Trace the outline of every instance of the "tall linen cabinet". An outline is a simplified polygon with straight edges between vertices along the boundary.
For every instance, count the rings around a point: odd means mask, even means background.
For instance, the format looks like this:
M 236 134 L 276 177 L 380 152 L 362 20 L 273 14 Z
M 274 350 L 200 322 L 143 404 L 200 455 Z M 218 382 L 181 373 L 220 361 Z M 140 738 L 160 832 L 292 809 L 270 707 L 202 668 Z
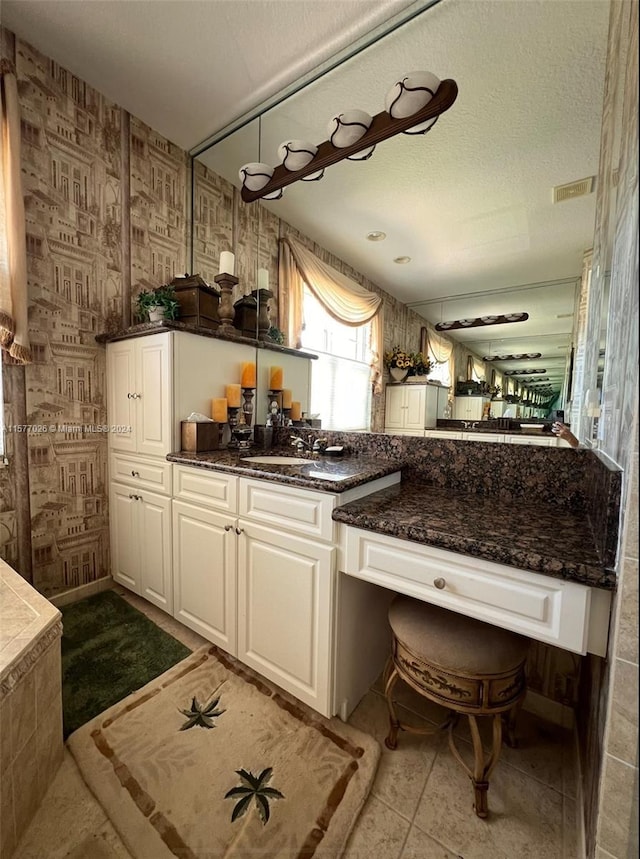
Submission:
M 172 480 L 171 463 L 166 460 L 166 454 L 180 449 L 180 421 L 195 411 L 209 416 L 211 398 L 224 395 L 225 384 L 239 381 L 242 363 L 255 360 L 254 346 L 203 337 L 185 332 L 165 330 L 157 333 L 107 343 L 107 400 L 109 427 L 110 521 L 111 569 L 114 580 L 173 615 L 172 534 L 171 514 Z

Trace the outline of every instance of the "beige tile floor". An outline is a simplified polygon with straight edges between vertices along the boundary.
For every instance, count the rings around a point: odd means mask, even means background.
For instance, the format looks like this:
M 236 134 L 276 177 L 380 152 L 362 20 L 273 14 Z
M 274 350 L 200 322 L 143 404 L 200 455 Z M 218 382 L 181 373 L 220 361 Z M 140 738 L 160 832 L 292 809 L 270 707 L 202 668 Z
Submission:
M 498 766 L 492 775 L 489 793 L 490 819 L 482 821 L 472 812 L 472 792 L 469 779 L 451 755 L 444 733 L 423 737 L 402 732 L 395 752 L 383 746 L 387 730 L 387 706 L 377 684 L 364 698 L 349 719 L 353 725 L 375 736 L 382 745 L 382 757 L 371 793 L 341 859 L 526 859 L 578 859 L 575 789 L 576 785 L 575 743 L 573 733 L 523 711 L 518 722 L 519 748 L 504 748 Z M 64 763 L 12 859 L 129 859 L 129 853 L 84 783 L 70 754 L 66 751 Z M 396 686 L 402 719 L 416 724 L 441 723 L 444 712 L 400 684 Z M 169 616 L 124 589 L 115 589 L 172 635 L 193 649 L 207 642 Z M 461 751 L 470 753 L 471 746 L 463 722 L 457 730 Z

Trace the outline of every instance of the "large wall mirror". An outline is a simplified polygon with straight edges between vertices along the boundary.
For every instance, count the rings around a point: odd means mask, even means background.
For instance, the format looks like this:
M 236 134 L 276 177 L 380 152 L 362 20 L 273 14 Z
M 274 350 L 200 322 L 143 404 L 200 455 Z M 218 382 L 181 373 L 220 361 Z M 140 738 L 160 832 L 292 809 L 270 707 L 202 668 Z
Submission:
M 526 322 L 452 330 L 451 336 L 477 357 L 537 354 L 535 360 L 509 359 L 494 361 L 486 370 L 525 378 L 526 368 L 545 369 L 544 380 L 557 395 L 556 407 L 567 407 L 571 389 L 570 370 L 578 332 L 578 309 L 585 257 L 593 241 L 609 6 L 596 0 L 543 0 L 538 4 L 485 0 L 440 0 L 325 74 L 198 153 L 194 160 L 194 268 L 208 278 L 216 274 L 219 251 L 232 245 L 239 263 L 239 296 L 257 288 L 258 268 L 268 269 L 271 285 L 277 284 L 278 235 L 293 227 L 418 314 L 428 324 L 525 311 Z M 373 115 L 384 109 L 385 93 L 396 81 L 415 70 L 428 70 L 458 83 L 459 98 L 426 135 L 398 135 L 379 144 L 369 160 L 335 163 L 319 182 L 298 182 L 286 187 L 281 200 L 241 203 L 238 169 L 255 160 L 278 165 L 278 145 L 290 138 L 318 143 L 328 138 L 327 124 L 334 114 L 357 107 Z M 606 301 L 600 327 L 601 372 L 605 351 Z M 384 241 L 368 240 L 371 233 L 384 233 Z

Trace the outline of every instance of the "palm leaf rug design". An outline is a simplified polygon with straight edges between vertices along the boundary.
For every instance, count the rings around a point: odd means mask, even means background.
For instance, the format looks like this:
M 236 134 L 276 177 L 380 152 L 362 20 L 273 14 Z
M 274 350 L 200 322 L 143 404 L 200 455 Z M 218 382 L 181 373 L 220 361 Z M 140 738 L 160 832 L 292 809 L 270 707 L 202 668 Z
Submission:
M 371 787 L 381 751 L 374 738 L 335 719 L 325 719 L 289 697 L 224 652 L 207 645 L 73 733 L 67 742 L 84 778 L 135 859 L 277 859 L 336 859 L 343 853 L 346 841 Z

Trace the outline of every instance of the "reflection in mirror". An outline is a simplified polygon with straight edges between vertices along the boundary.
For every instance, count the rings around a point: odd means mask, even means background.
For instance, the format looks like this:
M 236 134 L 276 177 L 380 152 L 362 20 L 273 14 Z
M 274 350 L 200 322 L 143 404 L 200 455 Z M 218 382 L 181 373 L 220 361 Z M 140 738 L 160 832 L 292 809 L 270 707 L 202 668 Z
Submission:
M 273 108 L 197 156 L 197 163 L 218 176 L 216 194 L 221 218 L 209 225 L 209 242 L 231 241 L 237 256 L 248 257 L 239 287 L 250 293 L 260 267 L 268 268 L 270 283 L 277 284 L 278 236 L 293 234 L 324 259 L 384 297 L 385 350 L 397 343 L 411 351 L 423 348 L 422 329 L 443 320 L 521 311 L 529 313 L 527 322 L 455 332 L 452 383 L 466 375 L 467 358 L 474 356 L 474 371 L 490 385 L 492 369 L 501 387 L 515 397 L 515 384 L 503 384 L 505 371 L 525 369 L 520 359 L 483 363 L 483 356 L 540 353 L 535 366 L 547 369 L 556 407 L 569 407 L 569 358 L 579 336 L 576 301 L 584 257 L 593 240 L 595 193 L 578 194 L 566 186 L 597 174 L 608 17 L 607 4 L 543 1 L 534 5 L 487 0 L 472 3 L 445 0 L 422 13 Z M 279 201 L 241 204 L 238 169 L 249 161 L 279 164 L 278 148 L 285 139 L 323 141 L 328 119 L 338 111 L 360 108 L 375 116 L 384 104 L 385 92 L 398 77 L 426 66 L 440 78 L 455 78 L 460 91 L 456 103 L 426 136 L 399 135 L 380 144 L 366 162 L 343 161 L 326 169 L 321 182 L 294 182 Z M 381 428 L 383 404 L 374 396 L 371 428 Z M 579 28 L 580 47 L 567 53 L 567 38 Z M 518 384 L 541 400 L 537 380 Z M 491 62 L 486 62 L 476 46 L 491 43 Z M 274 299 L 270 318 L 285 327 Z M 387 234 L 383 241 L 367 241 L 368 234 Z M 195 170 L 194 206 L 199 189 Z M 248 247 L 258 235 L 257 248 Z

